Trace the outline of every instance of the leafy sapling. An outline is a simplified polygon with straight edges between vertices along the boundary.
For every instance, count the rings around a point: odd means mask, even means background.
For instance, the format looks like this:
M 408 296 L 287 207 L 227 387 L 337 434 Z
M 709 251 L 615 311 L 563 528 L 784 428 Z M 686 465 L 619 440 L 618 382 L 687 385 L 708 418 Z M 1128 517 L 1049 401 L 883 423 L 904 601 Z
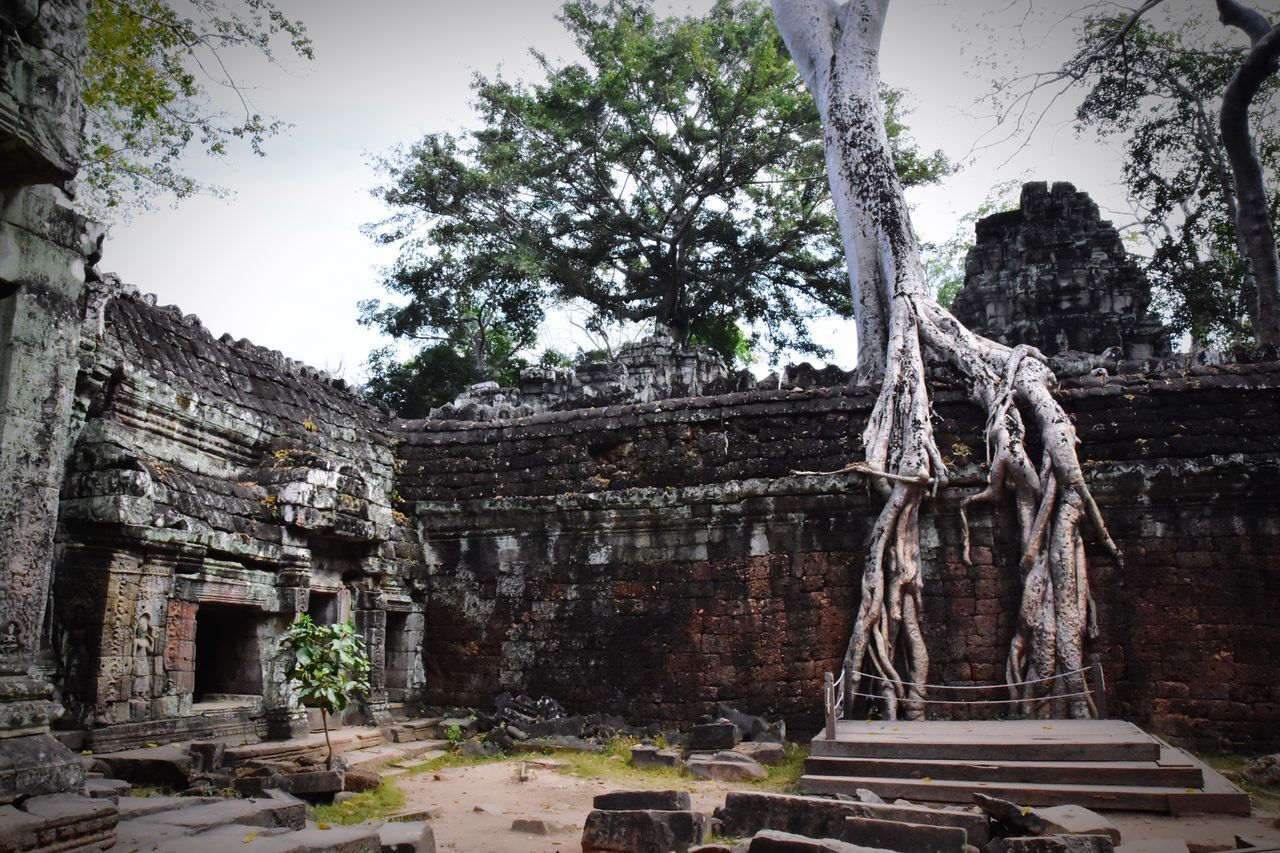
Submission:
M 353 698 L 369 696 L 370 662 L 362 640 L 351 621 L 329 625 L 318 625 L 305 613 L 291 625 L 282 642 L 282 649 L 291 655 L 285 674 L 287 680 L 297 686 L 300 699 L 304 705 L 320 708 L 327 749 L 326 769 L 332 769 L 333 749 L 329 733 L 328 716 L 346 709 Z

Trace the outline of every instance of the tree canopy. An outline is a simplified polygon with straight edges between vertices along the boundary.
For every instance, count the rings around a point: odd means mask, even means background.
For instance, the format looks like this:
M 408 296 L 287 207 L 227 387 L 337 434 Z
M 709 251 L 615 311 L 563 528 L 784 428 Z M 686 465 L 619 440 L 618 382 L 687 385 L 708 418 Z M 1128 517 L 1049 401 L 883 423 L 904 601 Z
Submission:
M 1224 92 L 1244 59 L 1249 48 L 1206 35 L 1199 21 L 1189 20 L 1154 25 L 1141 20 L 1129 25 L 1128 16 L 1090 16 L 1081 26 L 1078 52 L 1071 64 L 1088 90 L 1076 113 L 1078 126 L 1118 142 L 1123 155 L 1122 175 L 1153 251 L 1147 267 L 1156 289 L 1158 304 L 1176 332 L 1188 332 L 1198 344 L 1231 344 L 1251 338 L 1256 302 L 1236 225 L 1238 199 L 1219 124 Z M 1255 149 L 1271 189 L 1268 208 L 1272 222 L 1280 211 L 1280 114 L 1275 96 L 1280 89 L 1280 80 L 1273 75 L 1250 107 Z M 1099 51 L 1098 47 L 1116 40 L 1125 26 L 1122 48 Z
M 194 142 L 213 158 L 227 154 L 234 139 L 244 140 L 255 154 L 263 154 L 263 141 L 286 128 L 282 121 L 256 112 L 228 68 L 229 55 L 242 50 L 274 62 L 279 42 L 300 57 L 311 59 L 313 50 L 302 23 L 288 18 L 269 0 L 241 0 L 233 10 L 215 0 L 184 0 L 181 6 L 169 0 L 91 0 L 83 95 L 86 112 L 84 160 L 80 177 L 81 203 L 95 217 L 110 219 L 131 208 L 146 207 L 164 193 L 179 199 L 200 191 L 218 191 L 183 172 L 181 157 Z
M 484 362 L 474 342 L 481 308 L 522 347 L 529 340 L 547 307 L 564 299 L 585 302 L 602 321 L 647 321 L 667 328 L 679 342 L 706 342 L 731 358 L 748 328 L 761 328 L 769 346 L 818 353 L 805 324 L 815 313 L 853 313 L 823 160 L 822 132 L 814 103 L 798 77 L 766 7 L 755 0 L 720 0 L 705 17 L 659 17 L 645 0 L 571 0 L 559 14 L 583 58 L 564 65 L 534 51 L 546 79 L 532 83 L 477 76 L 473 84 L 480 129 L 458 134 L 434 133 L 378 162 L 387 182 L 378 191 L 393 213 L 366 229 L 375 240 L 402 245 L 398 262 L 386 273 L 386 287 L 407 300 L 392 307 L 367 303 L 363 317 L 392 336 L 436 343 L 447 339 Z M 923 154 L 912 144 L 901 122 L 901 92 L 884 91 L 896 170 L 909 185 L 935 180 L 949 168 L 941 153 Z

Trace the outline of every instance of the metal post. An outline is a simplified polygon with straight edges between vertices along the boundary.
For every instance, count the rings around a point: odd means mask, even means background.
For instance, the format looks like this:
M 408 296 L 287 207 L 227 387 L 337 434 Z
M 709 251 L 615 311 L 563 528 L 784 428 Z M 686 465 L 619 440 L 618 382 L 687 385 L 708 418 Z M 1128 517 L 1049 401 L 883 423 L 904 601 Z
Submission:
M 1096 712 L 1099 719 L 1107 719 L 1106 692 L 1105 680 L 1100 655 L 1095 653 L 1091 656 L 1090 681 Z
M 826 739 L 834 741 L 836 737 L 836 729 L 834 683 L 833 673 L 827 672 L 824 676 L 824 708 L 826 728 Z

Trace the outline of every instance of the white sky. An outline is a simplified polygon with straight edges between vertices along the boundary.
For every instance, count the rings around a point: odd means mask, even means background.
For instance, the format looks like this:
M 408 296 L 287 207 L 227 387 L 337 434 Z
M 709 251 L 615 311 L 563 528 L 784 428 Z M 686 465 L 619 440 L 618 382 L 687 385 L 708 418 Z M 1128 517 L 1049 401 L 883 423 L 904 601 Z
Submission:
M 228 332 L 358 380 L 368 351 L 386 341 L 356 322 L 356 301 L 382 295 L 377 268 L 395 254 L 360 235 L 359 227 L 385 214 L 369 191 L 378 180 L 366 158 L 432 131 L 455 131 L 471 120 L 469 83 L 473 72 L 529 79 L 537 73 L 527 49 L 535 47 L 554 57 L 573 58 L 573 48 L 554 16 L 557 0 L 492 0 L 484 4 L 436 0 L 281 0 L 284 12 L 305 22 L 316 49 L 314 62 L 288 61 L 286 69 L 247 67 L 243 75 L 255 108 L 293 123 L 289 135 L 268 141 L 265 159 L 238 151 L 221 163 L 191 157 L 189 169 L 198 177 L 233 190 L 231 199 L 193 198 L 112 227 L 100 267 L 200 317 L 215 335 Z M 993 62 L 1027 61 L 1042 70 L 1070 52 L 1070 23 L 1046 31 L 1041 17 L 1019 31 L 1029 0 L 895 0 L 886 29 L 882 71 L 886 83 L 911 90 L 916 110 L 907 122 L 923 150 L 941 148 L 955 159 L 965 155 L 990 127 L 974 103 L 989 86 Z M 1116 154 L 1094 143 L 1076 140 L 1067 110 L 1052 116 L 1024 150 L 1009 144 L 978 152 L 943 186 L 916 191 L 912 197 L 917 227 L 926 239 L 947 239 L 961 216 L 979 206 L 995 183 L 1010 178 L 1071 181 L 1106 205 L 1118 205 Z M 849 368 L 854 361 L 851 322 L 819 322 L 816 337 L 835 351 L 834 362 Z M 1035 0 L 1037 14 L 1079 5 L 1079 0 Z M 704 11 L 710 2 L 657 2 L 660 9 Z

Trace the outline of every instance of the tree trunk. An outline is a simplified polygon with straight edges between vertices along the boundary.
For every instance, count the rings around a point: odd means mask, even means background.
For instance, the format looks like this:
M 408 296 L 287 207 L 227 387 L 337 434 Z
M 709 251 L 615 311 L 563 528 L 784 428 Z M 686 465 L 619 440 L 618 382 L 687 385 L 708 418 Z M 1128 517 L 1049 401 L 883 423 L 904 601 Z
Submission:
M 1050 392 L 1056 380 L 1035 348 L 1006 346 L 974 336 L 928 295 L 918 246 L 890 152 L 879 99 L 878 53 L 888 0 L 772 0 L 778 27 L 822 115 L 829 178 L 842 233 L 856 314 L 860 375 L 881 378 L 881 392 L 863 434 L 867 470 L 885 502 L 868 540 L 859 607 L 844 663 L 847 710 L 852 710 L 857 693 L 882 696 L 887 717 L 923 718 L 927 696 L 928 656 L 923 638 L 919 514 L 923 500 L 947 484 L 947 471 L 933 435 L 924 354 L 953 365 L 967 381 L 970 398 L 987 411 L 988 488 L 964 500 L 963 507 L 1013 491 L 1022 528 L 1024 601 L 1007 671 L 1010 685 L 1083 669 L 1082 646 L 1089 619 L 1088 586 L 1079 529 L 1080 515 L 1089 514 L 1117 559 L 1075 455 L 1075 429 Z M 1017 402 L 1025 404 L 1042 435 L 1046 457 L 1038 473 L 1023 448 L 1024 426 Z M 1069 677 L 1016 688 L 1016 698 L 1031 703 L 1046 687 L 1077 694 Z M 1085 699 L 1071 695 L 1071 715 L 1088 715 Z
M 1231 167 L 1237 200 L 1236 231 L 1256 293 L 1254 336 L 1259 345 L 1280 345 L 1280 263 L 1274 226 L 1270 219 L 1263 170 L 1253 141 L 1248 112 L 1253 100 L 1268 77 L 1275 73 L 1280 59 L 1280 27 L 1273 27 L 1258 13 L 1232 0 L 1217 0 L 1221 20 L 1225 25 L 1238 27 L 1251 37 L 1251 50 L 1224 90 L 1220 124 L 1223 144 Z
M 327 712 L 323 705 L 321 706 L 322 718 L 322 725 L 324 733 L 327 750 L 326 765 L 326 770 L 332 770 L 333 752 L 333 748 L 330 739 Z

